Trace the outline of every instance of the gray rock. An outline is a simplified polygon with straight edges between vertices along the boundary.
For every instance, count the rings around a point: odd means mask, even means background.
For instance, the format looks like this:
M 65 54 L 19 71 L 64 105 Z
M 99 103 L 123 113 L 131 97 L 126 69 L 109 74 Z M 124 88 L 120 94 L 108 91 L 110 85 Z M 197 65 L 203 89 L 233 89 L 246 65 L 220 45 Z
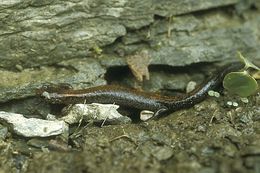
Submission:
M 260 13 L 255 13 L 253 17 L 248 17 L 247 21 L 241 21 L 239 17 L 230 18 L 225 12 L 219 11 L 199 16 L 191 15 L 184 15 L 180 17 L 174 17 L 172 23 L 170 23 L 166 20 L 160 20 L 156 22 L 148 28 L 129 32 L 124 36 L 122 38 L 122 42 L 117 42 L 110 47 L 113 51 L 123 55 L 131 53 L 141 49 L 147 49 L 151 58 L 150 64 L 159 65 L 182 66 L 200 62 L 229 61 L 233 61 L 238 60 L 236 51 L 241 51 L 246 57 L 259 63 L 259 52 L 258 48 L 260 45 L 258 38 L 260 34 L 259 32 L 260 24 Z M 109 67 L 112 66 L 126 65 L 126 62 L 123 57 L 115 55 L 105 54 L 100 63 Z M 171 30 L 170 36 L 167 36 L 167 30 Z M 149 38 L 147 35 L 149 32 Z
M 113 120 L 117 121 L 118 120 L 122 123 L 130 123 L 131 119 L 127 117 L 120 114 L 117 110 L 120 106 L 113 104 L 103 104 L 94 103 L 90 104 L 79 104 L 71 105 L 64 109 L 64 115 L 66 115 L 60 119 L 62 120 L 69 124 L 81 123 L 82 119 L 88 122 L 103 121 L 109 120 L 107 121 Z
M 88 87 L 94 85 L 101 85 L 107 83 L 99 76 L 103 76 L 105 71 L 97 61 L 93 59 L 75 59 L 71 60 L 65 61 L 59 63 L 58 67 L 44 67 L 37 69 L 26 69 L 20 72 L 14 72 L 2 70 L 0 72 L 1 73 L 0 78 L 0 102 L 5 102 L 12 99 L 18 99 L 36 95 L 36 91 L 44 85 L 48 84 L 52 85 L 69 84 L 72 88 L 78 89 Z
M 67 133 L 68 135 L 68 125 L 63 121 L 50 121 L 41 119 L 31 118 L 25 118 L 23 115 L 19 114 L 6 112 L 0 111 L 0 121 L 4 122 L 10 125 L 10 126 L 15 134 L 27 137 L 45 137 L 58 135 Z
M 1 61 L 0 80 L 0 102 L 6 102 L 10 100 L 35 96 L 35 89 L 47 83 L 57 84 L 63 83 L 71 85 L 75 89 L 104 84 L 107 83 L 102 79 L 108 67 L 126 65 L 125 55 L 130 55 L 141 49 L 148 50 L 151 60 L 151 65 L 159 65 L 182 66 L 194 63 L 235 60 L 236 51 L 241 51 L 245 56 L 259 61 L 260 50 L 258 49 L 260 45 L 259 39 L 260 33 L 260 15 L 259 10 L 249 10 L 253 2 L 258 9 L 257 0 L 252 0 L 245 5 L 239 0 L 228 0 L 210 1 L 200 0 L 195 2 L 191 0 L 181 1 L 164 0 L 159 2 L 151 1 L 135 1 L 120 0 L 113 3 L 105 0 L 93 1 L 80 0 L 71 2 L 67 1 L 58 2 L 52 1 L 0 1 L 0 57 Z M 236 6 L 239 13 L 229 14 L 225 8 L 215 8 L 228 5 Z M 201 10 L 207 10 L 200 13 L 194 13 Z
M 169 58 L 176 60 L 185 57 L 184 60 L 173 65 L 185 64 L 221 58 L 225 58 L 226 53 L 233 53 L 235 49 L 241 49 L 244 41 L 254 42 L 251 38 L 254 33 L 247 28 L 239 30 L 235 22 L 242 23 L 226 14 L 227 21 L 223 21 L 219 16 L 218 10 L 212 13 L 192 16 L 187 18 L 185 14 L 189 14 L 197 11 L 231 5 L 235 5 L 239 4 L 240 0 L 221 0 L 217 1 L 211 0 L 201 0 L 197 1 L 189 0 L 181 1 L 177 0 L 147 1 L 149 0 L 141 1 L 135 0 L 131 1 L 125 0 L 121 0 L 114 2 L 104 0 L 92 1 L 94 0 L 64 1 L 60 2 L 52 1 L 0 1 L 0 51 L 1 67 L 14 69 L 16 67 L 33 67 L 58 63 L 63 60 L 93 56 L 93 49 L 108 46 L 114 43 L 117 39 L 132 33 L 132 31 L 142 33 L 142 28 L 149 28 L 156 31 L 151 33 L 151 36 L 161 37 L 157 34 L 161 33 L 164 38 L 168 29 L 172 30 L 172 38 L 160 40 L 154 39 L 147 39 L 157 46 L 163 40 L 163 47 L 158 51 L 150 51 L 155 58 L 153 63 L 167 63 Z M 211 23 L 204 23 L 195 17 L 208 19 L 210 15 L 216 17 L 221 24 L 216 23 L 217 29 L 211 21 Z M 194 34 L 182 37 L 179 32 L 197 30 L 200 34 Z M 182 14 L 182 16 L 174 18 L 169 28 L 168 17 Z M 244 11 L 250 7 L 250 3 L 256 3 L 258 0 L 253 0 L 241 11 Z M 214 26 L 207 31 L 202 28 L 198 28 L 198 25 L 209 27 Z M 162 21 L 154 16 L 160 16 L 165 18 Z M 140 41 L 148 41 L 141 37 Z M 148 37 L 150 33 L 146 32 L 145 36 Z M 184 44 L 186 50 L 180 46 Z M 222 48 L 225 48 L 223 53 L 221 53 Z M 243 47 L 245 51 L 249 47 Z M 235 26 L 233 31 L 232 26 Z
M 4 126 L 0 124 L 0 140 L 4 140 L 6 138 L 8 131 L 7 127 Z

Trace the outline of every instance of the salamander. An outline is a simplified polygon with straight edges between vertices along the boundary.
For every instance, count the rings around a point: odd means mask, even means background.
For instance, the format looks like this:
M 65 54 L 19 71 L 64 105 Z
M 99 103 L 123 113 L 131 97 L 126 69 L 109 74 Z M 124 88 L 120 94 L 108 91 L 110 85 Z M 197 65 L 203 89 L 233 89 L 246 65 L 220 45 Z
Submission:
M 224 66 L 219 70 L 212 76 L 202 84 L 198 87 L 189 93 L 177 97 L 173 96 L 168 96 L 160 95 L 155 93 L 151 93 L 138 90 L 115 85 L 107 85 L 92 87 L 84 89 L 77 90 L 69 89 L 58 90 L 54 92 L 42 89 L 41 95 L 48 101 L 52 103 L 65 104 L 90 103 L 115 104 L 125 107 L 141 110 L 149 110 L 155 112 L 155 117 L 159 117 L 162 115 L 167 115 L 177 110 L 181 109 L 188 108 L 204 100 L 207 96 L 208 90 L 213 90 L 220 86 L 222 82 L 225 75 L 230 72 L 239 70 L 243 68 L 243 64 L 238 62 L 234 62 Z

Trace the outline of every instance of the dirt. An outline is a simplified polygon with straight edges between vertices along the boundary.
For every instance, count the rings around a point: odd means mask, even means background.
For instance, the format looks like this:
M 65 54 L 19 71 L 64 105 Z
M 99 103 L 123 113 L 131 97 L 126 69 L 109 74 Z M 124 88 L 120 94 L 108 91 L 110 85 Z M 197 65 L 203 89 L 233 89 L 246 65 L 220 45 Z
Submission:
M 46 139 L 45 140 L 39 139 L 40 143 L 34 142 L 34 146 L 29 142 L 33 139 L 27 139 L 12 135 L 9 132 L 5 139 L 0 142 L 1 153 L 0 156 L 0 173 L 9 172 L 80 172 L 84 173 L 89 172 L 163 172 L 177 172 L 181 173 L 194 172 L 207 173 L 224 172 L 259 172 L 260 168 L 260 97 L 259 93 L 250 98 L 248 104 L 242 103 L 238 98 L 234 98 L 226 95 L 219 98 L 210 97 L 203 102 L 189 109 L 178 111 L 162 119 L 123 125 L 110 125 L 99 127 L 92 124 L 82 125 L 80 128 L 72 127 L 71 135 L 68 146 L 58 138 Z M 234 100 L 238 102 L 238 107 L 230 107 L 225 104 L 229 100 Z M 52 147 L 46 147 L 45 142 L 50 146 L 50 141 L 52 141 Z

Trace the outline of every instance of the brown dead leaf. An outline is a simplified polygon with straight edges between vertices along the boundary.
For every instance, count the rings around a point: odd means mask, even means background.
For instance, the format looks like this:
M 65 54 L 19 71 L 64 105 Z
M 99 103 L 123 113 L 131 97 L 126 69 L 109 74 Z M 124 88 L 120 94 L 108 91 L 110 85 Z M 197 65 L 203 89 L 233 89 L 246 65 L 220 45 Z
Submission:
M 138 81 L 142 82 L 144 79 L 149 80 L 149 73 L 148 68 L 150 61 L 150 57 L 147 50 L 143 50 L 141 51 L 136 53 L 136 54 L 128 56 L 127 59 L 127 63 L 133 74 Z

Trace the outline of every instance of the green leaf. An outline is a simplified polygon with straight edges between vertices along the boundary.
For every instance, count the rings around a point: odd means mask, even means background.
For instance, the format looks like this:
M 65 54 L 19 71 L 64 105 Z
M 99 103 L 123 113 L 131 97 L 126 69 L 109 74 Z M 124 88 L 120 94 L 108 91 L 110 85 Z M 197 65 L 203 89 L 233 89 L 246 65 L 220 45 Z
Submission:
M 238 95 L 241 97 L 245 97 L 249 96 L 253 94 L 257 91 L 258 87 L 257 81 L 245 71 L 243 72 L 232 72 L 226 75 L 223 81 L 223 85 L 225 89 L 226 89 L 230 92 Z

